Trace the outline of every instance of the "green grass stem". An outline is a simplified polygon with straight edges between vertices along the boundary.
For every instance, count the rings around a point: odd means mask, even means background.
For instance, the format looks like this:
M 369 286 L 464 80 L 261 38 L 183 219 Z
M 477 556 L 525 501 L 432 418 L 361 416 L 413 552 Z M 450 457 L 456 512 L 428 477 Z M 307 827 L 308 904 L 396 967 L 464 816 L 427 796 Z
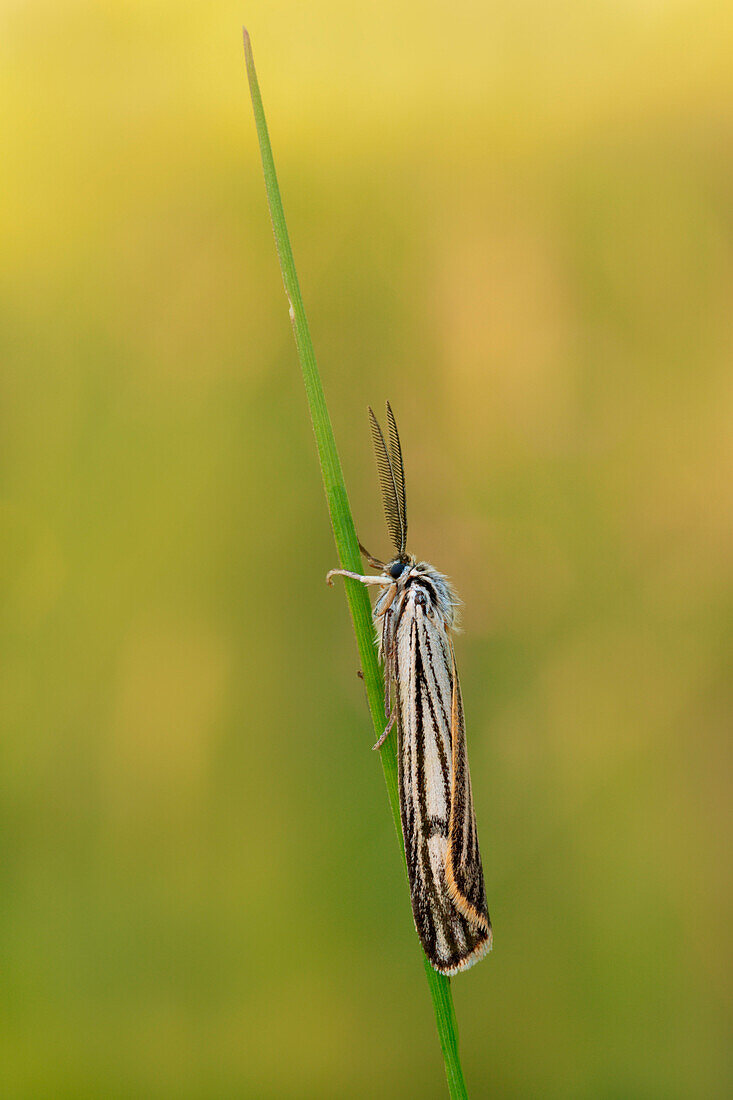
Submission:
M 247 72 L 274 235 L 313 426 L 338 557 L 342 568 L 361 573 L 362 565 L 359 548 L 331 423 L 317 366 L 289 239 L 249 36 L 245 29 L 244 44 Z M 365 588 L 356 581 L 345 579 L 345 590 L 354 628 L 375 734 L 379 737 L 384 727 L 384 682 L 377 658 L 369 597 Z M 449 979 L 436 972 L 423 954 L 423 962 L 434 1009 L 450 1095 L 455 1100 L 467 1097 L 459 1055 L 457 1028 Z M 394 729 L 380 751 L 392 815 L 404 860 L 398 793 L 396 739 Z

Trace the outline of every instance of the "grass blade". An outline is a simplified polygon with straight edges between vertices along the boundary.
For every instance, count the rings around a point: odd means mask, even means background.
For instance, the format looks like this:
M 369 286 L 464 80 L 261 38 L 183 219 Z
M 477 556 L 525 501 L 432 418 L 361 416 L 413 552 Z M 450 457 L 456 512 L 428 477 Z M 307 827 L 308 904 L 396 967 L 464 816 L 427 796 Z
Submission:
M 330 419 L 318 370 L 290 244 L 249 36 L 245 29 L 244 44 L 247 72 L 274 235 L 313 426 L 338 556 L 342 568 L 361 572 L 361 561 L 358 544 Z M 377 659 L 369 598 L 364 587 L 356 581 L 345 579 L 345 590 L 354 628 L 375 734 L 381 736 L 384 722 L 383 699 L 384 685 Z M 459 1058 L 457 1028 L 449 979 L 435 971 L 423 955 L 426 976 L 433 1003 L 450 1095 L 455 1100 L 466 1100 L 467 1094 Z M 396 740 L 393 730 L 380 752 L 393 819 L 403 856 L 397 777 Z

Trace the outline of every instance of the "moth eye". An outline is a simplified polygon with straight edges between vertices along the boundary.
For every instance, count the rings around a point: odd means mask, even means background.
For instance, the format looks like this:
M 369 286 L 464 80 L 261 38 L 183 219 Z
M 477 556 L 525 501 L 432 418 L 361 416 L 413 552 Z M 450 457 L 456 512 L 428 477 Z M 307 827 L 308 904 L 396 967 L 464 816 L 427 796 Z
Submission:
M 400 561 L 396 561 L 389 567 L 389 573 L 395 580 L 405 571 L 406 565 Z

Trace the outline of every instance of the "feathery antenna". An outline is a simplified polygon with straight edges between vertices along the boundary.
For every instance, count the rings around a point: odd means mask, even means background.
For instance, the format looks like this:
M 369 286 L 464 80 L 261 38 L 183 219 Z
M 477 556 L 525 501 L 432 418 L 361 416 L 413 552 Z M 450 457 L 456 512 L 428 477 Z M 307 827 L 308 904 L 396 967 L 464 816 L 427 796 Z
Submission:
M 400 555 L 405 553 L 407 530 L 405 484 L 401 447 L 395 419 L 390 406 L 387 401 L 387 420 L 390 445 L 388 449 L 382 430 L 371 407 L 369 407 L 370 424 L 386 519 L 389 532 L 394 545 Z

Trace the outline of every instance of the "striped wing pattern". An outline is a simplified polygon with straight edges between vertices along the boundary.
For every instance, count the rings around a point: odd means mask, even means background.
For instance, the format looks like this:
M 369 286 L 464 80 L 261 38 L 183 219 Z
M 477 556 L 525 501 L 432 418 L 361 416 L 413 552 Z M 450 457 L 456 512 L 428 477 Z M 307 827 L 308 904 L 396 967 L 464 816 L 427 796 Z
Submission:
M 401 816 L 415 926 L 426 954 L 437 971 L 450 975 L 468 968 L 491 949 L 492 935 L 485 894 L 468 766 L 461 694 L 450 636 L 441 617 L 428 615 L 429 597 L 417 582 L 405 592 L 392 642 L 400 723 L 398 762 Z

